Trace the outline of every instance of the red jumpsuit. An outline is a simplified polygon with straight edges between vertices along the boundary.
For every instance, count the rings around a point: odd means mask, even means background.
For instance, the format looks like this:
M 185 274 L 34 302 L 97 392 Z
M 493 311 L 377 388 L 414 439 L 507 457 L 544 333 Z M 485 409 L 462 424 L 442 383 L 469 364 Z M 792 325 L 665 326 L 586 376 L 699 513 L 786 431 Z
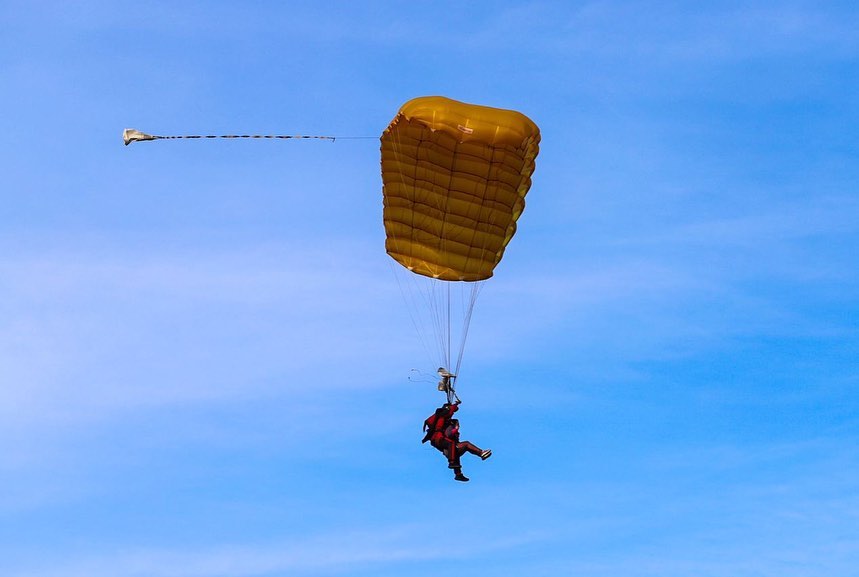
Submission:
M 444 407 L 437 409 L 434 415 L 435 421 L 432 428 L 426 432 L 425 441 L 429 440 L 434 447 L 443 452 L 446 445 L 444 438 L 444 433 L 452 416 L 458 409 L 458 404 L 447 405 L 446 411 Z
M 458 425 L 451 425 L 446 428 L 443 436 L 441 444 L 443 448 L 440 449 L 448 459 L 450 468 L 458 472 L 461 468 L 460 458 L 467 452 L 482 457 L 483 452 L 479 447 L 468 441 L 460 441 L 459 429 Z M 433 444 L 438 448 L 440 446 Z

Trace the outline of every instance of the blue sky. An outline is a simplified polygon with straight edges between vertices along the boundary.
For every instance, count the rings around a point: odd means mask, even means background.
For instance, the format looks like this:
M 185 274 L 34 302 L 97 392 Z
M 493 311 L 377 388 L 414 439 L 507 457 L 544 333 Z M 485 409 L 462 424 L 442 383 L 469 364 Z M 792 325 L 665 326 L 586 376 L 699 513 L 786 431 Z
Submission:
M 0 3 L 0 153 L 0 574 L 16 577 L 269 577 L 315 575 L 458 575 L 630 577 L 854 576 L 859 565 L 859 194 L 859 10 L 850 2 L 337 2 L 5 2 Z M 132 127 L 156 134 L 293 133 L 377 137 L 407 99 L 434 94 L 524 112 L 542 128 L 541 153 L 518 232 L 476 306 L 460 385 L 463 435 L 495 452 L 490 461 L 465 461 L 469 484 L 454 483 L 440 455 L 420 443 L 420 424 L 440 399 L 432 384 L 409 382 L 410 368 L 435 369 L 416 338 L 383 247 L 378 141 L 169 141 L 121 146 L 121 129 Z

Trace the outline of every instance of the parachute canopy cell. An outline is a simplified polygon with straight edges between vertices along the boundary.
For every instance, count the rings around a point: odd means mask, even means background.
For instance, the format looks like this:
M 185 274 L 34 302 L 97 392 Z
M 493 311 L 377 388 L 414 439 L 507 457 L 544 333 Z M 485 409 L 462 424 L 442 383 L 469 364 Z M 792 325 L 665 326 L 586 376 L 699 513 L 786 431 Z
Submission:
M 540 132 L 536 124 L 519 112 L 463 103 L 440 96 L 415 98 L 403 105 L 381 137 L 381 164 L 387 253 L 410 271 L 432 278 L 450 281 L 479 281 L 491 277 L 516 229 L 516 222 L 523 210 L 539 150 Z

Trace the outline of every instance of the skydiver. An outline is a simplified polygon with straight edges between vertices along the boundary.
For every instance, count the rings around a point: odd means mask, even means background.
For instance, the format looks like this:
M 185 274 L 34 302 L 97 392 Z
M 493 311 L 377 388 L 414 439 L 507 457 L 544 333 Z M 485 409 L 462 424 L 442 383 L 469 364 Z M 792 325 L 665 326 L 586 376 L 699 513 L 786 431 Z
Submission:
M 446 403 L 436 410 L 424 423 L 425 436 L 422 442 L 430 441 L 431 445 L 444 454 L 448 461 L 448 467 L 454 471 L 455 479 L 466 483 L 469 479 L 462 474 L 460 457 L 467 452 L 480 456 L 482 460 L 486 460 L 492 454 L 490 449 L 483 450 L 472 443 L 467 441 L 460 442 L 459 425 L 458 419 L 453 419 L 452 415 L 459 409 L 460 400 L 453 403 Z

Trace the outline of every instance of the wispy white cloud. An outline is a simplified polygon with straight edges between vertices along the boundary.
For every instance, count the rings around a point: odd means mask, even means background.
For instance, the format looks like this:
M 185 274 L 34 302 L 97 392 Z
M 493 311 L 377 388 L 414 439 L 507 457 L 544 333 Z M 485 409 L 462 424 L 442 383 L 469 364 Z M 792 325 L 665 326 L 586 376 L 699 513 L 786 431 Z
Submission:
M 43 24 L 66 28 L 71 21 L 77 29 L 105 32 L 111 30 L 170 37 L 197 37 L 214 35 L 236 46 L 262 41 L 273 33 L 304 43 L 354 42 L 474 50 L 524 54 L 537 50 L 630 58 L 715 61 L 797 53 L 818 49 L 833 54 L 851 55 L 859 48 L 854 32 L 859 16 L 853 10 L 795 2 L 740 7 L 713 5 L 692 10 L 681 4 L 655 6 L 600 0 L 572 5 L 566 2 L 540 0 L 523 3 L 498 3 L 492 10 L 472 9 L 453 2 L 447 4 L 457 10 L 446 10 L 434 3 L 426 18 L 416 19 L 391 5 L 380 5 L 371 10 L 354 10 L 349 2 L 323 19 L 318 9 L 297 7 L 290 21 L 262 19 L 265 8 L 246 7 L 241 10 L 223 6 L 207 6 L 204 11 L 195 6 L 154 5 L 133 15 L 102 2 L 89 3 L 87 11 L 66 11 L 64 5 L 51 3 L 40 10 L 30 5 L 17 16 L 41 20 Z
M 352 256 L 347 263 L 332 260 L 331 254 L 354 254 L 355 245 L 348 250 L 267 249 L 173 255 L 117 250 L 108 253 L 71 248 L 51 250 L 42 254 L 20 254 L 1 263 L 0 356 L 3 368 L 2 407 L 6 424 L 19 420 L 48 419 L 64 414 L 67 418 L 130 407 L 250 395 L 289 374 L 295 384 L 312 374 L 319 387 L 349 386 L 349 380 L 336 380 L 326 367 L 351 366 L 358 373 L 385 362 L 385 355 L 395 354 L 396 346 L 388 338 L 391 316 L 387 305 L 396 288 L 356 265 Z
M 678 246 L 693 249 L 703 244 L 732 251 L 735 247 L 749 248 L 770 245 L 782 246 L 789 241 L 857 233 L 856 216 L 859 212 L 859 201 L 852 197 L 835 197 L 817 196 L 811 200 L 773 202 L 768 207 L 744 214 L 693 222 L 683 223 L 663 231 L 652 231 L 647 236 L 625 235 L 619 238 L 618 243 L 631 247 L 657 244 Z
M 646 58 L 689 62 L 703 60 L 713 62 L 757 58 L 782 54 L 797 54 L 811 50 L 826 50 L 830 55 L 839 52 L 844 56 L 855 53 L 859 45 L 851 30 L 859 16 L 850 10 L 829 10 L 825 7 L 794 3 L 774 3 L 768 6 L 747 6 L 737 7 L 713 5 L 693 9 L 681 4 L 665 4 L 658 7 L 619 2 L 598 1 L 589 3 L 568 12 L 564 36 L 552 35 L 536 40 L 537 43 L 555 42 L 557 46 L 593 54 L 611 55 L 627 58 Z
M 237 577 L 290 574 L 295 575 L 332 573 L 364 567 L 369 571 L 394 566 L 408 567 L 411 563 L 442 560 L 451 561 L 483 556 L 494 551 L 512 549 L 534 541 L 534 536 L 514 537 L 498 535 L 470 541 L 468 547 L 455 547 L 443 540 L 427 539 L 425 526 L 405 525 L 394 527 L 366 529 L 297 538 L 261 545 L 223 545 L 202 549 L 141 549 L 96 556 L 76 556 L 56 561 L 61 567 L 28 567 L 24 569 L 12 569 L 10 576 L 19 577 L 165 577 Z
M 496 283 L 484 291 L 480 305 L 492 310 L 482 322 L 492 324 L 501 343 L 516 334 L 499 330 L 505 321 L 522 330 L 542 330 L 554 326 L 566 326 L 580 318 L 593 327 L 581 338 L 590 339 L 601 331 L 599 317 L 609 315 L 613 324 L 617 313 L 648 320 L 651 335 L 663 326 L 678 341 L 700 333 L 701 327 L 713 337 L 755 332 L 764 334 L 833 335 L 850 328 L 807 314 L 790 299 L 780 299 L 775 288 L 850 287 L 859 282 L 849 255 L 838 247 L 859 232 L 856 221 L 859 208 L 854 198 L 820 197 L 810 200 L 774 202 L 756 212 L 726 210 L 723 216 L 678 215 L 670 225 L 651 224 L 643 217 L 624 230 L 610 229 L 610 234 L 591 232 L 589 237 L 562 239 L 559 245 L 532 247 L 541 253 L 536 261 L 516 262 L 516 270 L 504 270 Z M 586 255 L 576 248 L 578 244 L 592 245 Z M 528 307 L 504 307 L 509 302 L 528 303 Z M 703 328 L 700 317 L 708 312 L 712 312 Z M 685 322 L 681 317 L 693 313 Z
M 551 527 L 554 547 L 546 547 L 526 565 L 535 574 L 580 573 L 592 575 L 758 575 L 773 572 L 794 576 L 822 573 L 848 576 L 857 557 L 856 544 L 859 534 L 855 528 L 859 504 L 852 488 L 857 461 L 850 449 L 852 442 L 840 436 L 790 442 L 781 440 L 713 445 L 666 440 L 661 446 L 623 454 L 617 459 L 620 470 L 596 483 L 589 482 L 592 467 L 603 467 L 605 462 L 582 465 L 588 472 L 581 481 L 567 479 L 567 485 L 548 479 L 529 481 L 528 487 L 518 487 L 511 494 L 542 496 L 517 505 L 539 512 L 542 507 L 551 506 L 559 513 Z

